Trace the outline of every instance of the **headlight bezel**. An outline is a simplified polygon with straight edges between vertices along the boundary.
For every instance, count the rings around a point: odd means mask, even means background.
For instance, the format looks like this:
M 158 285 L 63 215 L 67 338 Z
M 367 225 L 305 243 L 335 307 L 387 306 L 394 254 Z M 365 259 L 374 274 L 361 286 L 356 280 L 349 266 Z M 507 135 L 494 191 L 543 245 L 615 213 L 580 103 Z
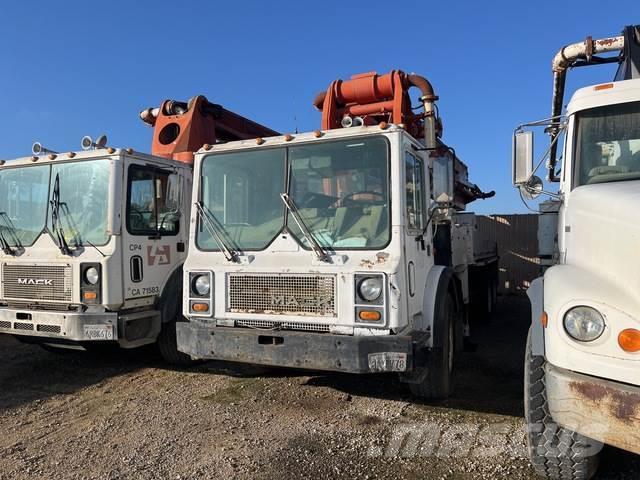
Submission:
M 595 342 L 603 336 L 607 328 L 605 317 L 601 311 L 589 305 L 575 305 L 568 309 L 564 314 L 562 320 L 562 325 L 565 332 L 572 340 L 579 342 L 583 344 Z M 578 318 L 571 318 L 571 316 L 575 317 L 577 315 L 582 315 L 583 321 L 586 315 L 590 316 L 592 320 L 596 320 L 591 324 L 597 326 L 597 329 L 589 335 L 584 335 L 580 336 L 580 327 L 584 330 L 591 330 L 591 328 L 584 329 L 584 325 L 581 326 L 576 323 L 582 319 Z

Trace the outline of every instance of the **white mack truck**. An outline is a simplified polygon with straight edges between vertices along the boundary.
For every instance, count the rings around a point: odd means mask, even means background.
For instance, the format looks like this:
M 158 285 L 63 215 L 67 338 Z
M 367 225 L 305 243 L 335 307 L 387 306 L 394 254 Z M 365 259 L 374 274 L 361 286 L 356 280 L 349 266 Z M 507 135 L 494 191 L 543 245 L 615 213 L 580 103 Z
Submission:
M 621 36 L 572 44 L 561 49 L 553 60 L 554 86 L 551 118 L 517 127 L 514 139 L 513 176 L 524 198 L 532 199 L 544 192 L 543 182 L 535 173 L 533 158 L 533 132 L 525 127 L 544 126 L 551 135 L 551 144 L 538 166 L 545 160 L 549 181 L 559 182 L 559 190 L 540 206 L 539 250 L 544 269 L 543 276 L 533 282 L 528 292 L 531 302 L 532 316 L 525 363 L 525 413 L 529 426 L 528 439 L 531 462 L 541 475 L 554 479 L 587 479 L 595 474 L 602 442 L 640 455 L 640 266 L 636 249 L 640 235 L 640 220 L 636 217 L 640 200 L 640 27 L 626 27 Z M 578 89 L 562 114 L 566 72 L 570 67 L 619 63 L 615 81 Z M 615 56 L 601 56 L 607 52 L 617 52 Z M 564 151 L 557 161 L 557 151 Z
M 141 115 L 146 122 L 155 125 L 153 155 L 106 146 L 106 136 L 94 142 L 88 137 L 83 138 L 83 151 L 64 153 L 53 152 L 35 143 L 33 156 L 0 163 L 0 333 L 13 335 L 20 340 L 50 347 L 85 348 L 108 344 L 131 348 L 158 341 L 161 353 L 168 361 L 181 363 L 189 359 L 175 348 L 175 324 L 181 317 L 182 265 L 186 256 L 188 235 L 193 152 L 204 143 L 253 137 L 275 132 L 209 102 L 199 95 L 188 103 L 165 101 L 160 108 L 144 110 Z
M 442 126 L 435 108 L 436 97 L 427 79 L 395 70 L 387 75 L 363 74 L 346 81 L 337 80 L 313 102 L 322 112 L 322 131 L 233 142 L 200 150 L 196 153 L 189 251 L 184 268 L 184 315 L 189 321 L 177 325 L 178 349 L 195 359 L 214 359 L 277 366 L 356 373 L 397 372 L 418 396 L 433 398 L 446 397 L 451 391 L 455 358 L 468 331 L 469 302 L 479 302 L 479 311 L 490 312 L 494 304 L 497 278 L 497 250 L 479 237 L 474 215 L 463 211 L 468 202 L 489 196 L 467 180 L 467 168 L 440 139 Z M 413 114 L 408 88 L 419 87 L 425 112 Z

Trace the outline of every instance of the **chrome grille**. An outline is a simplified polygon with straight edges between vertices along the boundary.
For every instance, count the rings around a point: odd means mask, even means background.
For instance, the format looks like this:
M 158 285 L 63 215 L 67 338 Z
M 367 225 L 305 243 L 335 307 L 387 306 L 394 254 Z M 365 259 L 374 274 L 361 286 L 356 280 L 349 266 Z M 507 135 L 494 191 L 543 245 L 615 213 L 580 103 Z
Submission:
M 283 322 L 260 320 L 236 320 L 236 326 L 260 329 L 277 330 L 283 329 L 286 330 L 298 330 L 320 332 L 329 332 L 329 326 L 321 324 L 302 323 L 290 322 Z
M 227 289 L 228 295 L 227 312 L 238 313 L 283 314 L 315 316 L 335 316 L 335 277 L 326 275 L 265 275 L 232 273 L 227 275 Z
M 3 264 L 2 269 L 3 280 L 2 295 L 4 299 L 27 299 L 31 301 L 49 301 L 72 302 L 72 274 L 70 265 L 35 265 L 13 264 Z

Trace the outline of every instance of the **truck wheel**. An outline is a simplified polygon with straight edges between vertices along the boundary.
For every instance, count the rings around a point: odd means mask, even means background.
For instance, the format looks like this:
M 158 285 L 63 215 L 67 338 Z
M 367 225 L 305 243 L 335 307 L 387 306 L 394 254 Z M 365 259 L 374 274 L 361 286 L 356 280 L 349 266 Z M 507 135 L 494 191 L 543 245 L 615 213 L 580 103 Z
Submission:
M 425 399 L 442 399 L 448 397 L 453 389 L 453 379 L 456 338 L 456 303 L 451 293 L 447 293 L 445 299 L 440 303 L 435 320 L 434 339 L 434 347 L 427 354 L 427 376 L 422 382 L 409 384 L 412 394 Z
M 176 327 L 177 321 L 173 320 L 162 324 L 161 331 L 157 339 L 157 345 L 161 355 L 166 362 L 172 365 L 181 366 L 187 366 L 192 365 L 196 362 L 188 355 L 179 351 L 177 347 L 176 332 Z
M 598 464 L 598 455 L 589 455 L 588 450 L 593 441 L 571 430 L 561 427 L 555 423 L 549 412 L 546 394 L 545 373 L 544 369 L 546 361 L 543 356 L 532 356 L 531 331 L 528 332 L 525 363 L 525 393 L 524 397 L 525 417 L 528 425 L 527 432 L 527 443 L 531 462 L 537 473 L 546 478 L 556 480 L 588 480 L 595 474 Z

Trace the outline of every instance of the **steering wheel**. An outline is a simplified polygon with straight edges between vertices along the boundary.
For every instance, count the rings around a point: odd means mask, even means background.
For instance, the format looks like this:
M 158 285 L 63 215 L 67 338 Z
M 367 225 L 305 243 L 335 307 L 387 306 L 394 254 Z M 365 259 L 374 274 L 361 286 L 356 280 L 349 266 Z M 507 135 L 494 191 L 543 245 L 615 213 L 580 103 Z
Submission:
M 360 203 L 373 201 L 378 202 L 383 202 L 385 197 L 382 193 L 374 191 L 359 191 L 350 193 L 341 198 L 337 203 L 344 205 L 347 203 L 355 204 Z M 364 198 L 365 199 L 358 199 L 357 196 L 364 196 L 377 197 L 377 200 Z

